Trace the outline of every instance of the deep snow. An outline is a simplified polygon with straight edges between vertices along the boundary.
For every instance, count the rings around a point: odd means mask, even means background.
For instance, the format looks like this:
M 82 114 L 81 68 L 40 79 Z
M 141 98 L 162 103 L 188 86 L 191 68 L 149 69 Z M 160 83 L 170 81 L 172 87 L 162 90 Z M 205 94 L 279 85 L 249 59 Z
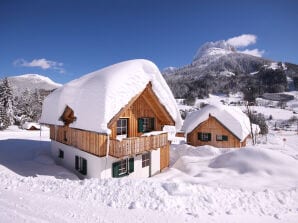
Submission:
M 269 143 L 243 149 L 223 150 L 208 146 L 197 148 L 185 145 L 172 145 L 171 162 L 171 167 L 162 173 L 152 178 L 146 179 L 110 179 L 106 180 L 92 179 L 80 180 L 72 173 L 60 166 L 54 164 L 49 153 L 48 130 L 44 126 L 42 132 L 21 130 L 11 126 L 9 129 L 0 133 L 0 222 L 150 222 L 293 222 L 297 222 L 298 214 L 298 159 L 298 150 L 296 146 L 298 139 L 296 132 L 271 132 L 268 137 Z M 283 137 L 287 139 L 284 145 Z

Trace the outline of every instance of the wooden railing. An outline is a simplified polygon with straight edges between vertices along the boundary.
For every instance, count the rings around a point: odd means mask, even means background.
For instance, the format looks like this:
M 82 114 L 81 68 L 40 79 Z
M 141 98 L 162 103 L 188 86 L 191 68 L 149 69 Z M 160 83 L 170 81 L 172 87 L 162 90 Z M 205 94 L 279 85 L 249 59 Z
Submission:
M 168 138 L 167 133 L 161 133 L 163 134 L 149 136 L 135 137 L 123 139 L 121 141 L 117 140 L 110 140 L 110 142 L 109 155 L 118 158 L 142 153 L 146 151 L 148 151 L 159 148 L 168 144 Z

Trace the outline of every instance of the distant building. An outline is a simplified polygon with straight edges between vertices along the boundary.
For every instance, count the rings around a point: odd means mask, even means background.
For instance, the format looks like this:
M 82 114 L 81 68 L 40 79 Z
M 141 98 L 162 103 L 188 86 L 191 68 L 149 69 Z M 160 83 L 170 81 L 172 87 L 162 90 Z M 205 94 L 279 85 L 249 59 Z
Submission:
M 210 145 L 216 147 L 225 148 L 236 147 L 241 147 L 246 146 L 246 141 L 250 134 L 250 122 L 248 117 L 239 109 L 233 106 L 216 105 L 208 105 L 203 108 L 188 115 L 185 120 L 182 129 L 186 136 L 187 144 L 195 146 Z

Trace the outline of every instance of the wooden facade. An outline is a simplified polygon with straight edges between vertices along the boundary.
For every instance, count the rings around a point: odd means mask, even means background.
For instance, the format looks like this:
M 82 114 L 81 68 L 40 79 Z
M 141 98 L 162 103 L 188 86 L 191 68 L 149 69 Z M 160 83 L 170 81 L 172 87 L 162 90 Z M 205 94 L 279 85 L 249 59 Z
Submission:
M 106 155 L 107 147 L 107 135 L 101 134 L 94 132 L 83 130 L 71 128 L 67 126 L 58 126 L 50 125 L 50 137 L 51 139 L 64 144 L 75 147 L 81 150 L 97 156 L 101 157 Z
M 152 118 L 154 121 L 154 127 L 153 131 L 161 131 L 164 124 L 165 125 L 175 125 L 174 121 L 164 107 L 159 101 L 152 89 L 151 83 L 149 83 L 144 91 L 135 97 L 123 108 L 117 113 L 109 123 L 108 128 L 112 130 L 110 135 L 73 128 L 69 127 L 68 123 L 75 121 L 75 111 L 72 111 L 68 106 L 65 110 L 61 118 L 65 122 L 65 126 L 58 126 L 50 125 L 50 138 L 61 143 L 72 146 L 91 154 L 101 157 L 106 156 L 108 151 L 110 156 L 118 158 L 122 158 L 144 153 L 161 147 L 161 170 L 169 165 L 169 145 L 167 133 L 162 133 L 157 135 L 143 136 L 144 132 L 138 132 L 138 118 Z M 127 137 L 121 140 L 117 140 L 117 121 L 120 119 L 127 119 L 128 129 Z
M 129 138 L 121 140 L 122 141 L 116 140 L 110 140 L 109 155 L 113 156 L 114 157 L 119 158 L 127 156 L 141 154 L 148 151 L 163 147 L 168 145 L 168 138 L 167 133 L 162 133 L 164 134 L 157 135 L 138 137 Z
M 126 107 L 123 108 L 109 123 L 108 128 L 112 130 L 111 139 L 116 139 L 116 135 L 117 131 L 116 130 L 117 120 L 120 118 L 124 118 L 128 119 L 128 137 L 140 137 L 143 133 L 138 131 L 138 118 L 147 117 L 153 117 L 155 121 L 154 125 L 155 127 L 154 131 L 161 131 L 164 124 L 165 125 L 173 125 L 175 124 L 173 120 L 166 110 L 163 105 L 161 105 L 156 96 L 152 90 L 151 84 L 148 84 L 145 90 L 139 95 L 131 100 Z
M 168 144 L 160 148 L 160 170 L 164 170 L 162 169 L 169 167 L 170 161 L 170 143 L 168 143 Z
M 194 146 L 210 145 L 215 147 L 224 148 L 233 148 L 233 147 L 237 148 L 242 147 L 246 145 L 246 138 L 242 143 L 238 137 L 237 137 L 227 128 L 214 117 L 213 116 L 209 116 L 209 118 L 205 121 L 200 124 L 191 132 L 187 134 L 187 143 Z M 210 134 L 210 138 L 205 141 L 201 140 L 199 134 L 201 133 Z M 218 139 L 223 138 L 220 140 Z

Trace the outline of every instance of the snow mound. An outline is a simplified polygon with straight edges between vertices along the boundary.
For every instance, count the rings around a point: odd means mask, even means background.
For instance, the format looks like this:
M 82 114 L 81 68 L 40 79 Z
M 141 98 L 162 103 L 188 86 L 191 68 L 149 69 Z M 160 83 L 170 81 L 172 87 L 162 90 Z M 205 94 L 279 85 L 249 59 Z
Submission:
M 246 148 L 222 154 L 210 162 L 209 167 L 214 168 L 224 168 L 231 169 L 238 172 L 240 174 L 249 174 L 247 173 L 256 174 L 267 174 L 273 176 L 294 176 L 298 177 L 297 170 L 297 161 L 291 157 L 276 151 L 266 149 L 252 148 Z
M 250 124 L 249 119 L 239 108 L 230 106 L 226 106 L 218 104 L 214 105 L 208 105 L 200 110 L 193 112 L 187 116 L 183 124 L 182 129 L 185 133 L 189 133 L 194 130 L 197 126 L 208 119 L 210 115 L 214 117 L 227 128 L 237 137 L 242 141 L 250 134 Z
M 155 64 L 150 61 L 141 59 L 137 59 L 119 63 L 85 75 L 78 79 L 72 81 L 60 88 L 56 90 L 45 99 L 43 106 L 43 110 L 40 122 L 43 123 L 58 125 L 63 125 L 62 121 L 58 121 L 64 110 L 67 105 L 72 108 L 77 119 L 70 127 L 88 130 L 98 132 L 108 132 L 108 122 L 135 96 L 141 93 L 150 81 L 152 84 L 152 88 L 158 99 L 165 107 L 175 122 L 177 128 L 181 128 L 181 117 L 172 93 Z

